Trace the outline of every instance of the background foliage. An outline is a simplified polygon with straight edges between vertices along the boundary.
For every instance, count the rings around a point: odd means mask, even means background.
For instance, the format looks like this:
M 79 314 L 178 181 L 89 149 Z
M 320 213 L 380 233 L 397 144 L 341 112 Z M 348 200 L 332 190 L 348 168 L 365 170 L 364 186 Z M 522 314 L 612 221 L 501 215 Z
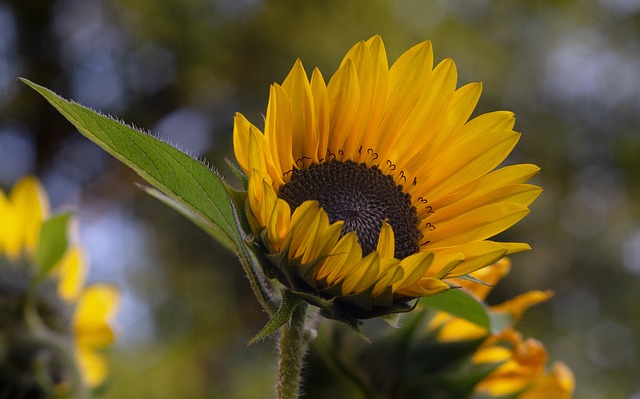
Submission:
M 250 292 L 236 259 L 184 218 L 133 186 L 139 177 L 77 133 L 57 112 L 16 78 L 20 75 L 80 102 L 157 133 L 212 162 L 228 175 L 222 158 L 231 157 L 232 114 L 241 112 L 258 125 L 266 108 L 269 84 L 283 79 L 298 56 L 309 70 L 318 65 L 326 77 L 333 73 L 345 52 L 356 42 L 379 32 L 385 41 L 390 61 L 414 43 L 431 38 L 437 59 L 451 57 L 457 62 L 460 84 L 481 80 L 485 89 L 476 113 L 506 108 L 517 113 L 516 129 L 525 133 L 510 161 L 539 163 L 543 170 L 535 182 L 546 189 L 529 216 L 504 238 L 531 242 L 534 251 L 514 256 L 514 270 L 489 300 L 495 303 L 529 289 L 554 289 L 557 297 L 527 314 L 519 328 L 545 342 L 554 359 L 564 359 L 575 372 L 579 383 L 576 398 L 640 398 L 640 320 L 636 308 L 640 298 L 640 2 L 636 0 L 522 1 L 512 2 L 411 0 L 302 1 L 286 0 L 177 0 L 168 2 L 137 0 L 0 0 L 0 185 L 6 189 L 25 172 L 41 176 L 55 207 L 72 203 L 79 212 L 79 237 L 90 252 L 93 279 L 119 283 L 125 295 L 118 345 L 111 352 L 113 379 L 107 398 L 229 398 L 268 397 L 272 391 L 274 353 L 270 341 L 243 349 L 243 345 L 267 320 Z M 322 397 L 321 386 L 331 390 L 334 379 L 315 359 L 310 366 L 309 397 Z

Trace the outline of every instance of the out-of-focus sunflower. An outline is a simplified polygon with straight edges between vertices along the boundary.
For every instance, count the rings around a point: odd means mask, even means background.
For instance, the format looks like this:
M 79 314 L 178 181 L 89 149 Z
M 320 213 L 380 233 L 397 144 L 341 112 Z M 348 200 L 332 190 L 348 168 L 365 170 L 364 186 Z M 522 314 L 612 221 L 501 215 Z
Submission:
M 528 205 L 540 194 L 541 188 L 525 183 L 540 170 L 536 165 L 522 164 L 496 169 L 516 145 L 520 134 L 513 131 L 514 115 L 507 111 L 487 113 L 469 120 L 481 93 L 481 83 L 471 83 L 456 89 L 457 74 L 454 62 L 447 58 L 434 67 L 431 43 L 427 41 L 410 48 L 389 68 L 383 41 L 377 36 L 357 44 L 349 51 L 328 84 L 316 68 L 309 79 L 299 60 L 281 85 L 272 84 L 263 133 L 240 114 L 235 115 L 234 150 L 238 162 L 248 176 L 248 196 L 246 212 L 254 234 L 271 262 L 267 273 L 310 302 L 321 307 L 325 316 L 336 318 L 365 318 L 411 309 L 410 300 L 448 290 L 450 278 L 462 276 L 496 262 L 505 255 L 529 249 L 528 244 L 496 242 L 488 239 L 518 222 L 529 212 Z
M 26 177 L 16 183 L 8 197 L 0 190 L 0 281 L 3 290 L 0 296 L 0 311 L 4 320 L 12 319 L 0 327 L 0 332 L 6 345 L 4 358 L 0 358 L 0 374 L 18 372 L 26 382 L 24 387 L 8 385 L 9 392 L 20 394 L 38 392 L 37 385 L 42 382 L 42 375 L 31 375 L 36 372 L 42 373 L 41 357 L 53 357 L 46 368 L 46 380 L 63 389 L 66 384 L 65 377 L 70 372 L 64 368 L 56 350 L 49 354 L 49 348 L 37 343 L 45 337 L 53 337 L 57 341 L 67 342 L 79 367 L 84 383 L 92 387 L 98 386 L 106 379 L 108 368 L 106 362 L 97 351 L 114 342 L 114 333 L 110 325 L 117 311 L 119 296 L 117 289 L 107 284 L 94 284 L 85 287 L 87 268 L 82 249 L 77 246 L 69 246 L 52 269 L 44 276 L 39 275 L 36 259 L 40 243 L 42 226 L 50 217 L 47 196 L 36 178 Z M 6 366 L 5 361 L 18 361 L 23 363 L 21 370 Z M 29 303 L 35 314 L 28 315 Z M 30 316 L 35 316 L 36 320 L 28 320 Z M 13 377 L 1 375 L 0 379 Z
M 490 337 L 475 354 L 472 360 L 474 364 L 498 364 L 500 365 L 475 387 L 476 394 L 484 398 L 502 398 L 507 397 L 521 399 L 568 399 L 572 397 L 575 385 L 573 373 L 564 363 L 559 361 L 554 363 L 551 370 L 547 370 L 548 355 L 543 344 L 533 338 L 523 339 L 520 333 L 512 329 L 508 329 L 497 335 Z

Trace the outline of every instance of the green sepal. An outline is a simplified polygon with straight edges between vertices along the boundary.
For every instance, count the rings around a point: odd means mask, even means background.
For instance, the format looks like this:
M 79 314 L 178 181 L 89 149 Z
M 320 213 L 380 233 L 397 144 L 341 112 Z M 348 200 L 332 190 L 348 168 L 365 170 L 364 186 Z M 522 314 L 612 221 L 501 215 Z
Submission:
M 38 274 L 39 279 L 45 278 L 53 267 L 58 263 L 66 251 L 68 244 L 67 230 L 69 221 L 72 215 L 69 211 L 55 215 L 44 221 L 41 228 L 37 247 L 36 251 L 35 262 L 37 266 Z
M 376 306 L 387 307 L 392 307 L 393 305 L 393 298 L 394 300 L 393 290 L 392 286 L 388 286 L 377 296 L 376 296 L 374 305 Z
M 395 313 L 391 314 L 380 316 L 380 319 L 393 328 L 399 328 L 400 326 L 401 313 Z
M 230 169 L 234 175 L 240 182 L 245 191 L 248 189 L 248 177 L 244 172 L 236 163 L 231 160 L 225 157 L 225 161 Z
M 304 300 L 299 296 L 289 290 L 284 289 L 282 295 L 282 299 L 280 306 L 276 312 L 262 329 L 250 340 L 244 346 L 249 346 L 270 336 L 276 332 L 280 328 L 291 320 L 291 316 L 293 312 Z
M 247 215 L 245 211 L 245 207 L 248 202 L 247 199 L 248 193 L 245 191 L 238 191 L 228 186 L 226 186 L 227 193 L 232 203 L 232 206 L 236 220 L 236 224 L 241 236 L 244 236 L 252 231 Z
M 473 276 L 469 274 L 464 274 L 466 275 L 462 275 L 455 277 L 462 280 L 463 280 L 472 282 L 489 287 L 493 287 L 496 285 L 488 283 Z

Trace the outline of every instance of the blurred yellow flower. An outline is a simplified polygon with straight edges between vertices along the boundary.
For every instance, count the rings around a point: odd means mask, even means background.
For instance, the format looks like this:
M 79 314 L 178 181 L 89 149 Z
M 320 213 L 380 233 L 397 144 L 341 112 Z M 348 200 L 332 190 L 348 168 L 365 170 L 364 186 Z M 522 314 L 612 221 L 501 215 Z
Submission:
M 540 341 L 530 338 L 524 340 L 519 332 L 512 329 L 507 329 L 500 334 L 489 338 L 472 358 L 475 364 L 494 363 L 500 364 L 491 374 L 477 385 L 475 390 L 485 397 L 498 398 L 513 394 L 518 399 L 568 399 L 572 397 L 575 384 L 573 373 L 563 362 L 555 362 L 550 372 L 546 370 L 548 358 L 546 350 Z
M 75 306 L 72 318 L 72 331 L 74 338 L 76 350 L 75 354 L 85 380 L 91 386 L 97 386 L 105 380 L 108 370 L 107 363 L 98 351 L 114 342 L 115 336 L 111 324 L 117 312 L 119 300 L 119 292 L 115 287 L 105 284 L 94 284 L 84 287 L 87 268 L 82 251 L 79 247 L 71 247 L 61 261 L 56 271 L 59 277 L 58 292 L 65 301 Z
M 495 242 L 488 239 L 520 221 L 542 189 L 525 183 L 539 171 L 537 165 L 523 164 L 495 169 L 513 149 L 521 135 L 513 131 L 514 115 L 509 111 L 487 113 L 469 120 L 481 93 L 481 83 L 472 83 L 456 89 L 457 74 L 454 62 L 447 58 L 433 68 L 433 53 L 430 41 L 411 47 L 389 68 L 383 42 L 377 35 L 352 47 L 327 85 L 318 68 L 308 77 L 299 59 L 282 85 L 272 84 L 263 133 L 239 113 L 234 120 L 234 151 L 239 164 L 248 176 L 247 214 L 254 233 L 268 254 L 274 269 L 267 271 L 292 290 L 306 294 L 312 304 L 314 296 L 331 302 L 332 309 L 361 319 L 407 308 L 407 302 L 416 297 L 440 293 L 450 287 L 446 280 L 476 271 L 508 254 L 529 249 L 528 244 Z
M 0 189 L 0 245 L 0 252 L 15 260 L 22 255 L 22 251 L 26 251 L 26 255 L 30 257 L 34 256 L 36 246 L 42 222 L 49 214 L 49 206 L 48 199 L 37 179 L 33 177 L 25 177 L 16 183 L 7 197 Z
M 71 245 L 47 277 L 57 280 L 57 293 L 73 313 L 70 325 L 65 328 L 72 337 L 75 346 L 74 353 L 80 367 L 84 381 L 91 386 L 97 386 L 105 380 L 108 368 L 98 350 L 107 346 L 114 341 L 114 333 L 110 325 L 117 311 L 120 293 L 114 287 L 103 284 L 96 284 L 85 287 L 87 267 L 82 248 Z M 38 246 L 42 223 L 50 217 L 48 199 L 39 181 L 33 177 L 25 177 L 16 183 L 8 196 L 0 190 L 0 253 L 0 260 L 4 254 L 10 263 L 5 267 L 14 267 L 10 264 L 25 262 L 34 269 L 35 256 Z M 64 315 L 59 315 L 59 319 L 64 319 Z M 35 275 L 32 269 L 30 275 Z

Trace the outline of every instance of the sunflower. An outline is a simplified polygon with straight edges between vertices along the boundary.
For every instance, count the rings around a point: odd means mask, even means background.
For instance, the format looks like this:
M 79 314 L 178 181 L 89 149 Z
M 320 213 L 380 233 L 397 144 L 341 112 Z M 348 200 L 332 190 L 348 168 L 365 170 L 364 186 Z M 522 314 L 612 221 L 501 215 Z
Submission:
M 1 311 L 4 320 L 10 317 L 19 319 L 3 325 L 0 332 L 9 343 L 9 347 L 19 355 L 20 349 L 29 344 L 28 335 L 40 336 L 41 332 L 31 332 L 34 326 L 25 321 L 24 311 L 29 293 L 29 288 L 35 281 L 39 281 L 34 302 L 39 327 L 46 329 L 45 335 L 60 337 L 68 343 L 81 372 L 83 383 L 95 388 L 105 380 L 108 368 L 106 362 L 97 351 L 114 342 L 114 333 L 110 325 L 118 308 L 119 293 L 113 286 L 102 284 L 85 285 L 87 266 L 82 248 L 76 245 L 70 245 L 42 282 L 37 273 L 36 256 L 40 242 L 41 227 L 50 217 L 48 199 L 38 180 L 32 177 L 26 177 L 17 182 L 8 197 L 0 189 L 0 285 L 3 289 Z M 57 361 L 52 361 L 48 378 L 61 389 L 66 385 Z M 33 362 L 39 361 L 37 356 L 44 348 L 27 350 L 33 354 Z M 25 386 L 22 391 L 37 388 Z M 27 366 L 27 373 L 36 372 Z M 4 366 L 0 363 L 0 372 Z
M 433 51 L 429 40 L 410 48 L 389 68 L 383 41 L 377 35 L 352 47 L 327 84 L 318 68 L 308 77 L 299 59 L 282 84 L 271 85 L 263 132 L 238 113 L 234 122 L 234 151 L 238 162 L 248 177 L 246 212 L 257 243 L 270 259 L 265 272 L 325 311 L 325 316 L 365 318 L 411 309 L 412 298 L 440 293 L 451 287 L 450 278 L 462 276 L 493 263 L 506 255 L 529 249 L 529 245 L 488 240 L 516 223 L 529 212 L 528 207 L 542 189 L 525 183 L 540 170 L 530 163 L 497 168 L 515 146 L 521 134 L 514 132 L 514 114 L 507 111 L 490 112 L 469 120 L 483 87 L 475 82 L 456 89 L 457 74 L 454 62 L 447 58 L 433 68 Z

